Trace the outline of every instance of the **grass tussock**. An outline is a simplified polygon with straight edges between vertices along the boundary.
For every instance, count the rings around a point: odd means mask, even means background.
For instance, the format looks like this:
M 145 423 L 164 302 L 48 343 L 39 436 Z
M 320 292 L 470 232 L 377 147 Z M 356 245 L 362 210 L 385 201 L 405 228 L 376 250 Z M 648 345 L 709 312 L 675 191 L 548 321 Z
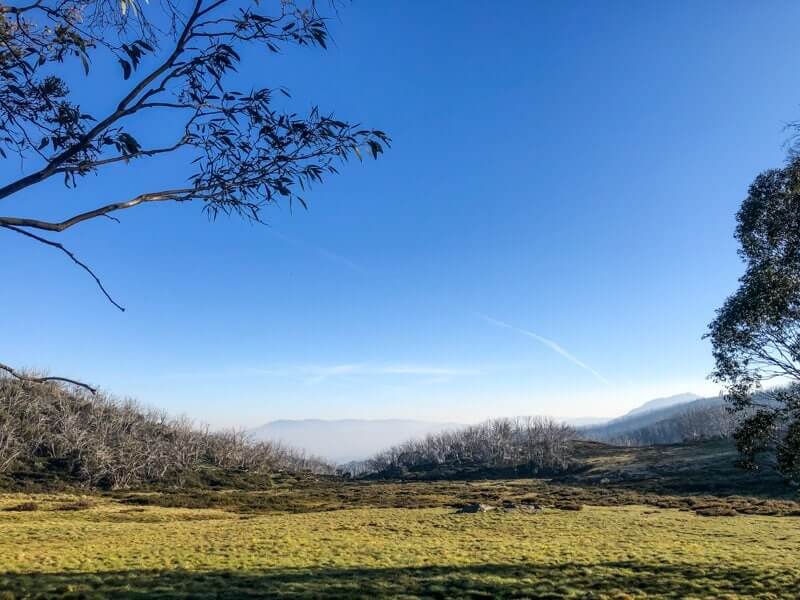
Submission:
M 572 502 L 559 502 L 555 504 L 555 508 L 560 510 L 573 511 L 578 511 L 583 510 L 583 505 L 578 503 Z
M 28 501 L 17 504 L 9 506 L 3 509 L 4 510 L 10 512 L 31 512 L 39 510 L 39 505 L 34 502 Z
M 76 511 L 87 510 L 93 507 L 95 503 L 87 499 L 82 499 L 74 501 L 65 503 L 57 506 L 55 510 L 64 511 Z

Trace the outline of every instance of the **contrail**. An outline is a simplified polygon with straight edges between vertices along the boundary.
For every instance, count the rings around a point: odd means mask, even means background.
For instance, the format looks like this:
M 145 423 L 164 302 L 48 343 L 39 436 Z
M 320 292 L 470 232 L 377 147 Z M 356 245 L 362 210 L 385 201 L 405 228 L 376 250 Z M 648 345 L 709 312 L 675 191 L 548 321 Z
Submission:
M 274 229 L 268 230 L 276 237 L 285 242 L 312 252 L 316 253 L 320 256 L 330 261 L 335 262 L 352 270 L 364 274 L 368 271 L 360 265 L 341 255 L 331 251 L 326 248 L 308 243 L 280 232 Z
M 574 364 L 587 371 L 605 385 L 610 385 L 609 381 L 594 369 L 576 357 L 561 346 L 556 342 L 531 331 L 520 328 L 482 314 L 477 315 L 489 323 L 502 328 L 508 329 L 517 333 L 532 338 L 548 347 Z

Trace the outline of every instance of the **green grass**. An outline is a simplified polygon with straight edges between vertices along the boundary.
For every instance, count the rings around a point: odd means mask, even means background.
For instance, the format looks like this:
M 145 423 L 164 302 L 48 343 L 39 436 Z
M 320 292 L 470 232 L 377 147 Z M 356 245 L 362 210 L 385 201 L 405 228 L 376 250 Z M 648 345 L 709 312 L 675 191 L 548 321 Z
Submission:
M 800 583 L 800 518 L 763 516 L 701 517 L 691 511 L 645 506 L 587 506 L 581 511 L 547 510 L 541 514 L 496 511 L 462 516 L 450 508 L 359 508 L 298 512 L 252 511 L 131 505 L 109 497 L 92 497 L 88 503 L 74 496 L 9 494 L 0 497 L 0 598 L 143 598 L 148 597 L 189 598 L 451 597 L 620 598 L 796 598 Z M 383 494 L 413 497 L 414 489 L 395 484 L 395 488 L 383 487 Z M 4 510 L 31 501 L 38 505 L 35 511 Z
M 800 587 L 800 503 L 796 492 L 770 473 L 746 474 L 733 468 L 734 450 L 728 441 L 634 449 L 578 442 L 575 470 L 551 480 L 523 478 L 480 480 L 488 474 L 462 473 L 450 480 L 427 480 L 431 473 L 420 473 L 417 481 L 357 481 L 308 475 L 231 473 L 207 469 L 181 489 L 157 488 L 80 495 L 73 485 L 44 468 L 41 481 L 22 475 L 4 482 L 17 492 L 0 495 L 0 600 L 27 598 L 341 598 L 666 598 L 797 598 Z M 534 502 L 545 507 L 544 513 L 493 511 L 481 514 L 456 514 L 455 508 L 475 501 L 499 506 L 504 502 Z
M 699 494 L 759 496 L 773 498 L 797 498 L 797 488 L 787 485 L 784 479 L 767 460 L 761 460 L 758 471 L 745 471 L 734 466 L 739 457 L 732 440 L 712 440 L 698 442 L 641 447 L 618 447 L 594 442 L 580 441 L 575 443 L 575 454 L 576 470 L 559 479 L 565 482 L 575 482 L 583 484 L 595 484 L 607 480 L 614 487 L 669 494 Z
M 690 510 L 722 509 L 744 514 L 800 516 L 800 503 L 784 496 L 766 497 L 736 495 L 682 494 L 659 492 L 631 487 L 627 480 L 619 484 L 592 484 L 579 481 L 569 484 L 539 479 L 527 479 L 472 481 L 348 481 L 330 478 L 277 481 L 265 491 L 195 489 L 154 492 L 116 492 L 110 496 L 129 505 L 195 508 L 216 508 L 245 513 L 326 511 L 357 507 L 410 508 L 456 507 L 472 502 L 498 504 L 504 500 L 518 501 L 525 500 L 551 507 L 566 504 L 584 504 L 602 506 L 616 506 L 638 504 Z

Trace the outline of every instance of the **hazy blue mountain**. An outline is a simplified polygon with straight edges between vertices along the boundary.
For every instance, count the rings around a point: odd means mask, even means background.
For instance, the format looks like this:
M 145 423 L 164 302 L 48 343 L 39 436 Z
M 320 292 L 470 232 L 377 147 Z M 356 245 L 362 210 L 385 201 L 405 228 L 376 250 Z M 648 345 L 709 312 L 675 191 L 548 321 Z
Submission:
M 592 417 L 558 417 L 554 419 L 559 422 L 564 423 L 573 427 L 579 427 L 577 428 L 599 425 L 609 422 L 610 418 Z
M 386 448 L 403 442 L 409 439 L 423 437 L 427 434 L 460 427 L 458 423 L 420 421 L 399 419 L 369 420 L 350 419 L 334 420 L 306 419 L 308 420 L 282 420 L 272 421 L 249 432 L 257 439 L 277 441 L 305 450 L 310 453 L 338 463 L 365 459 Z
M 587 438 L 602 441 L 618 437 L 630 432 L 649 426 L 691 410 L 721 405 L 725 401 L 720 397 L 705 398 L 697 397 L 696 399 L 672 404 L 658 408 L 643 411 L 635 410 L 623 416 L 603 424 L 580 428 L 581 433 Z
M 673 406 L 688 403 L 703 398 L 696 394 L 687 392 L 667 397 L 658 398 L 648 401 L 615 420 L 620 420 Z
M 632 417 L 643 415 L 647 413 L 682 404 L 692 402 L 701 398 L 701 396 L 687 392 L 667 397 L 659 398 L 648 401 L 619 417 L 613 418 L 587 417 L 574 417 L 556 418 L 556 420 L 578 428 L 585 428 L 610 424 Z

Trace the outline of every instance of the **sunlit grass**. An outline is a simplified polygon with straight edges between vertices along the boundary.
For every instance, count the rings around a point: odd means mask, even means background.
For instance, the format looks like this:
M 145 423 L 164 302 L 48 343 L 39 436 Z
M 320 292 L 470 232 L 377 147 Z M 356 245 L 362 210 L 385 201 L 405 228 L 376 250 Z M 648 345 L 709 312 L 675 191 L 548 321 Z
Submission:
M 146 597 L 298 597 L 388 595 L 411 597 L 451 596 L 618 597 L 796 597 L 800 584 L 800 518 L 763 516 L 701 517 L 689 512 L 640 506 L 588 507 L 579 512 L 551 510 L 538 514 L 499 511 L 465 516 L 446 508 L 402 509 L 363 508 L 299 514 L 242 514 L 215 509 L 132 507 L 96 497 L 84 510 L 56 510 L 75 501 L 75 497 L 0 495 L 0 587 L 7 597 Z M 1 510 L 33 499 L 40 507 L 34 512 L 18 512 Z

